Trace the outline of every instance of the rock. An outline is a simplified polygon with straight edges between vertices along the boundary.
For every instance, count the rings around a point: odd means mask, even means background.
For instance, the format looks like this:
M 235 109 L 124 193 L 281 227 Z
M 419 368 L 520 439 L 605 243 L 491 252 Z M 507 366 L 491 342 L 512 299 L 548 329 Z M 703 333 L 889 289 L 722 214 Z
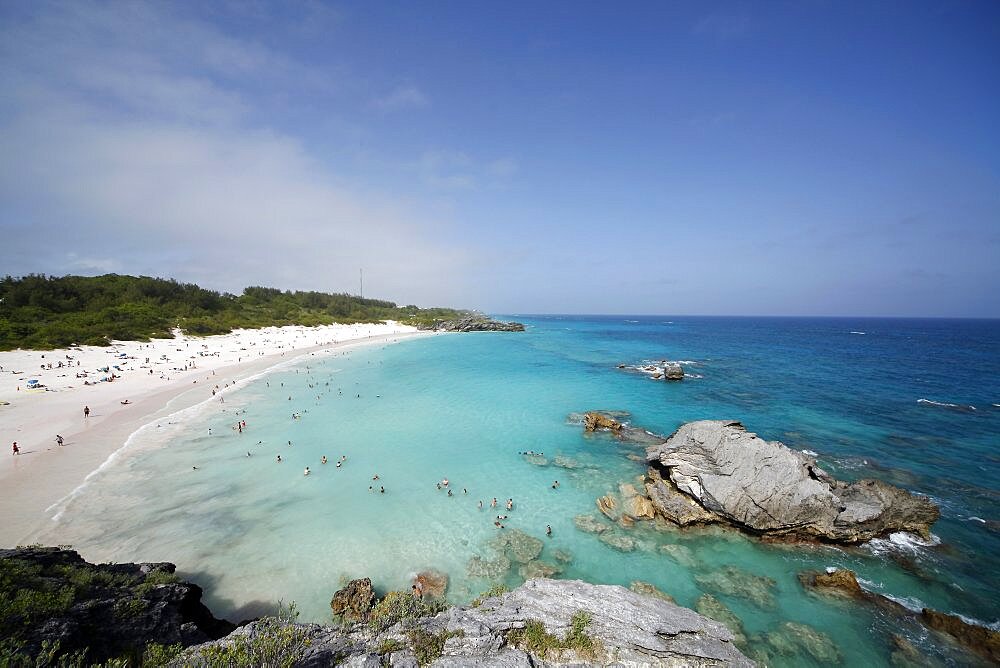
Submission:
M 669 556 L 679 564 L 686 567 L 694 567 L 696 563 L 693 553 L 687 546 L 675 544 L 667 544 L 659 547 L 660 552 Z
M 478 314 L 454 320 L 445 320 L 437 321 L 430 326 L 420 325 L 418 329 L 449 332 L 501 331 L 510 332 L 525 330 L 524 324 L 514 322 L 507 322 L 497 321 Z
M 630 499 L 638 495 L 638 492 L 633 484 L 629 483 L 621 483 L 619 486 L 619 490 L 622 498 L 626 500 Z
M 556 561 L 562 563 L 567 564 L 572 562 L 573 558 L 572 554 L 565 550 L 557 549 L 553 550 L 551 554 Z
M 631 529 L 635 524 L 635 519 L 627 514 L 623 514 L 618 518 L 617 524 L 621 527 L 625 529 Z
M 637 519 L 649 520 L 655 518 L 655 510 L 651 500 L 648 497 L 636 495 L 626 501 L 626 510 L 627 514 Z
M 840 652 L 829 636 L 807 625 L 794 622 L 784 622 L 776 630 L 766 634 L 765 638 L 768 645 L 780 654 L 793 656 L 803 654 L 808 654 L 819 663 L 834 664 L 841 664 Z
M 519 572 L 522 578 L 527 579 L 542 577 L 548 578 L 561 572 L 561 567 L 541 560 L 535 560 L 527 563 L 520 567 Z
M 724 521 L 718 515 L 705 509 L 691 497 L 683 493 L 669 480 L 663 480 L 658 469 L 650 467 L 646 489 L 654 510 L 662 516 L 680 526 L 702 525 Z
M 1000 632 L 991 629 L 966 622 L 956 615 L 952 615 L 924 608 L 919 616 L 920 621 L 930 628 L 950 635 L 960 643 L 996 664 L 1000 664 Z
M 617 507 L 617 500 L 610 494 L 597 498 L 596 504 L 601 513 L 610 519 L 615 520 L 618 518 L 619 514 L 616 509 Z
M 747 648 L 748 642 L 745 630 L 741 619 L 720 601 L 710 594 L 703 594 L 696 602 L 695 609 L 701 614 L 724 624 L 734 634 L 734 643 L 741 648 Z
M 605 430 L 613 432 L 621 432 L 624 427 L 620 422 L 602 413 L 592 411 L 584 414 L 584 427 L 586 432 L 593 432 L 601 430 Z
M 945 665 L 933 657 L 922 651 L 902 635 L 893 634 L 891 638 L 893 643 L 893 650 L 890 656 L 890 662 L 894 668 L 937 668 Z
M 629 586 L 630 590 L 643 595 L 650 596 L 673 603 L 676 603 L 673 597 L 659 589 L 654 585 L 650 583 L 642 581 L 632 581 Z
M 501 533 L 491 542 L 491 546 L 500 551 L 506 551 L 513 560 L 519 563 L 526 564 L 539 556 L 543 548 L 543 541 L 528 534 L 518 529 L 508 529 Z
M 775 603 L 772 591 L 776 584 L 774 580 L 768 577 L 755 575 L 741 570 L 733 566 L 726 566 L 707 573 L 696 574 L 695 579 L 698 584 L 721 594 L 744 598 L 764 609 L 771 609 L 775 607 Z
M 647 459 L 661 477 L 646 487 L 657 511 L 681 525 L 700 522 L 722 521 L 754 534 L 799 539 L 808 539 L 850 544 L 862 542 L 898 531 L 909 531 L 928 538 L 931 524 L 939 517 L 939 509 L 929 500 L 877 480 L 864 480 L 849 484 L 835 480 L 818 467 L 814 458 L 775 442 L 766 441 L 747 431 L 738 421 L 700 421 L 684 424 L 664 443 L 647 449 Z M 706 514 L 691 513 L 679 502 L 678 493 L 695 501 Z
M 444 598 L 448 587 L 449 579 L 447 574 L 433 570 L 428 570 L 418 573 L 415 577 L 413 582 L 424 597 L 440 599 Z
M 543 455 L 535 454 L 525 454 L 524 459 L 529 463 L 533 465 L 542 467 L 547 466 L 549 462 Z
M 553 465 L 570 470 L 580 468 L 580 464 L 575 460 L 558 454 L 552 461 Z
M 5 581 L 2 594 L 6 601 L 0 608 L 0 644 L 22 643 L 20 658 L 4 653 L 3 665 L 35 665 L 34 658 L 41 652 L 43 643 L 59 643 L 58 654 L 68 654 L 87 649 L 87 664 L 100 663 L 126 655 L 141 656 L 148 643 L 192 645 L 224 636 L 236 627 L 229 622 L 215 618 L 201 602 L 202 588 L 174 577 L 174 565 L 166 562 L 151 564 L 89 564 L 74 550 L 33 546 L 0 550 L 0 571 Z M 26 607 L 7 605 L 14 595 L 9 586 L 15 586 L 18 598 L 32 602 L 45 601 L 50 607 L 42 617 L 32 611 L 32 604 Z M 61 596 L 69 596 L 69 605 L 59 605 Z
M 611 527 L 597 517 L 591 514 L 583 514 L 574 517 L 574 523 L 577 529 L 585 532 L 599 534 L 609 531 Z
M 333 616 L 341 617 L 349 621 L 366 621 L 376 599 L 370 578 L 352 580 L 343 588 L 335 592 L 330 604 Z
M 860 586 L 853 571 L 846 569 L 838 569 L 831 572 L 804 571 L 797 576 L 805 589 L 818 590 L 822 593 L 852 598 L 864 597 L 865 593 Z
M 469 576 L 488 579 L 494 581 L 498 581 L 505 578 L 511 567 L 511 561 L 505 556 L 501 555 L 494 559 L 485 559 L 479 555 L 474 555 L 468 562 L 466 569 Z
M 599 540 L 613 548 L 623 552 L 630 552 L 635 550 L 637 545 L 637 541 L 631 537 L 611 532 L 599 534 Z
M 684 372 L 682 366 L 675 362 L 664 362 L 664 367 L 663 376 L 666 381 L 682 381 L 684 378 Z

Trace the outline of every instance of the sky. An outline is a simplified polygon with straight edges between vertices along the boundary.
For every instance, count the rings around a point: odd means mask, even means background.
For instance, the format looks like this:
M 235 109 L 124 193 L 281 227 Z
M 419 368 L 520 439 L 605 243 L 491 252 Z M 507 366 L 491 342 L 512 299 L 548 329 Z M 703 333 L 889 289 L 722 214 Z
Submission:
M 237 294 L 247 285 L 357 293 L 362 268 L 365 294 L 408 304 L 477 308 L 492 313 L 549 313 L 1000 317 L 1000 2 L 987 1 L 606 2 L 254 2 L 64 2 L 0 0 L 0 275 L 125 273 L 167 277 Z

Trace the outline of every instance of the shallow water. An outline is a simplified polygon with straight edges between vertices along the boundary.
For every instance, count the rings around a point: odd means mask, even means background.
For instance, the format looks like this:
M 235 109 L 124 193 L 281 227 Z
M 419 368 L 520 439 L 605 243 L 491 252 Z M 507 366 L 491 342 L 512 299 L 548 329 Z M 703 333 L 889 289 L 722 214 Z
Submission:
M 259 614 L 280 599 L 296 601 L 305 619 L 327 620 L 330 596 L 343 580 L 369 575 L 379 589 L 408 588 L 413 573 L 430 567 L 450 574 L 449 600 L 466 602 L 499 578 L 512 587 L 521 581 L 517 563 L 500 578 L 472 577 L 466 570 L 472 556 L 495 559 L 496 520 L 544 540 L 541 560 L 563 568 L 559 576 L 619 584 L 646 580 L 692 608 L 703 593 L 712 593 L 740 617 L 755 648 L 769 646 L 762 637 L 787 620 L 807 624 L 831 636 L 842 661 L 850 665 L 888 665 L 892 633 L 901 633 L 925 651 L 954 662 L 954 656 L 921 629 L 881 618 L 860 607 L 823 600 L 804 594 L 796 573 L 833 565 L 851 567 L 871 587 L 905 601 L 992 623 L 1000 619 L 997 448 L 1000 437 L 1000 323 L 993 321 L 641 317 L 534 317 L 524 334 L 449 335 L 304 359 L 252 382 L 218 402 L 146 429 L 70 503 L 54 525 L 48 542 L 71 543 L 92 560 L 168 560 L 206 587 L 206 604 L 234 620 Z M 625 553 L 574 527 L 573 516 L 597 511 L 593 500 L 642 474 L 645 466 L 627 457 L 643 451 L 599 436 L 588 437 L 567 416 L 590 409 L 627 410 L 635 424 L 666 434 L 688 419 L 738 419 L 760 435 L 817 452 L 827 469 L 844 478 L 876 476 L 933 497 L 942 505 L 938 546 L 922 547 L 885 541 L 862 549 L 765 545 L 727 531 L 679 532 L 644 524 L 614 532 L 635 539 L 635 550 Z M 661 383 L 614 367 L 662 359 L 691 360 L 684 383 Z M 736 582 L 750 581 L 743 572 L 773 579 L 773 585 L 742 593 L 717 578 L 736 566 Z M 771 650 L 774 665 L 814 665 L 817 658 L 800 649 Z M 514 511 L 488 508 L 491 498 L 514 500 Z M 521 456 L 525 450 L 544 452 L 544 462 Z M 454 497 L 435 486 L 447 476 Z M 230 428 L 239 419 L 248 423 L 242 435 Z

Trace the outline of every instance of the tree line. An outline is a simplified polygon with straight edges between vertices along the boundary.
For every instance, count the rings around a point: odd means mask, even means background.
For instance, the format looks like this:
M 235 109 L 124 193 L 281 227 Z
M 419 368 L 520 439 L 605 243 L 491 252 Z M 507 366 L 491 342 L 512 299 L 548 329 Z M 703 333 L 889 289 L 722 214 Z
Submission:
M 18 348 L 49 349 L 78 345 L 108 345 L 111 340 L 147 340 L 151 338 L 170 338 L 175 327 L 190 335 L 224 334 L 238 328 L 296 325 L 312 326 L 339 323 L 371 323 L 390 319 L 417 326 L 468 315 L 466 311 L 444 308 L 421 309 L 413 305 L 399 306 L 392 302 L 338 293 L 287 291 L 261 286 L 249 286 L 238 296 L 168 279 L 111 274 L 93 277 L 73 276 L 58 277 L 33 274 L 17 278 L 7 276 L 0 281 L 0 351 Z

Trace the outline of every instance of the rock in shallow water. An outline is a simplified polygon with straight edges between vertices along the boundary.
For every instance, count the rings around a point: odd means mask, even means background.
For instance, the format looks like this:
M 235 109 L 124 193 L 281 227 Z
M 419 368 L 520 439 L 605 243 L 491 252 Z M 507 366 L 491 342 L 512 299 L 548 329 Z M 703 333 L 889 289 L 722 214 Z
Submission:
M 577 529 L 585 532 L 599 534 L 609 531 L 611 528 L 608 524 L 591 514 L 583 514 L 574 517 L 574 523 Z
M 734 643 L 742 649 L 746 649 L 748 639 L 741 619 L 720 601 L 710 594 L 704 594 L 697 600 L 695 608 L 700 614 L 724 624 L 734 634 Z
M 659 589 L 654 585 L 650 583 L 642 581 L 632 581 L 629 586 L 630 590 L 643 595 L 650 596 L 673 603 L 676 603 L 673 597 Z
M 330 603 L 332 614 L 350 621 L 364 621 L 373 607 L 375 600 L 375 593 L 369 578 L 351 580 L 347 585 L 335 593 Z
M 506 551 L 513 560 L 519 563 L 525 564 L 538 557 L 543 548 L 543 541 L 528 534 L 518 529 L 510 529 L 502 532 L 491 542 L 491 546 L 501 552 Z
M 485 559 L 479 555 L 474 555 L 469 561 L 466 568 L 468 575 L 472 577 L 484 578 L 496 581 L 502 580 L 510 570 L 511 566 L 510 560 L 505 556 L 501 555 L 494 559 Z
M 816 661 L 823 664 L 837 665 L 841 663 L 841 657 L 840 652 L 829 636 L 808 625 L 792 622 L 784 622 L 776 630 L 766 634 L 765 639 L 770 648 L 779 654 L 789 656 L 808 654 Z
M 661 479 L 646 487 L 658 512 L 680 524 L 723 521 L 756 534 L 847 543 L 857 543 L 898 531 L 909 531 L 928 538 L 930 527 L 939 515 L 939 510 L 930 500 L 876 480 L 864 480 L 849 484 L 835 480 L 818 467 L 814 458 L 775 442 L 764 441 L 735 421 L 698 421 L 682 425 L 665 443 L 648 448 L 647 457 L 653 470 L 661 474 Z M 684 497 L 698 503 L 699 509 L 693 510 L 683 505 Z
M 624 552 L 630 552 L 635 550 L 637 546 L 637 541 L 632 537 L 612 532 L 606 532 L 599 535 L 600 541 L 617 550 Z
M 715 569 L 708 573 L 696 574 L 695 579 L 699 585 L 721 594 L 743 598 L 764 609 L 772 609 L 776 606 L 772 591 L 776 584 L 774 580 L 768 577 L 755 575 L 732 566 L 726 566 L 722 568 Z

